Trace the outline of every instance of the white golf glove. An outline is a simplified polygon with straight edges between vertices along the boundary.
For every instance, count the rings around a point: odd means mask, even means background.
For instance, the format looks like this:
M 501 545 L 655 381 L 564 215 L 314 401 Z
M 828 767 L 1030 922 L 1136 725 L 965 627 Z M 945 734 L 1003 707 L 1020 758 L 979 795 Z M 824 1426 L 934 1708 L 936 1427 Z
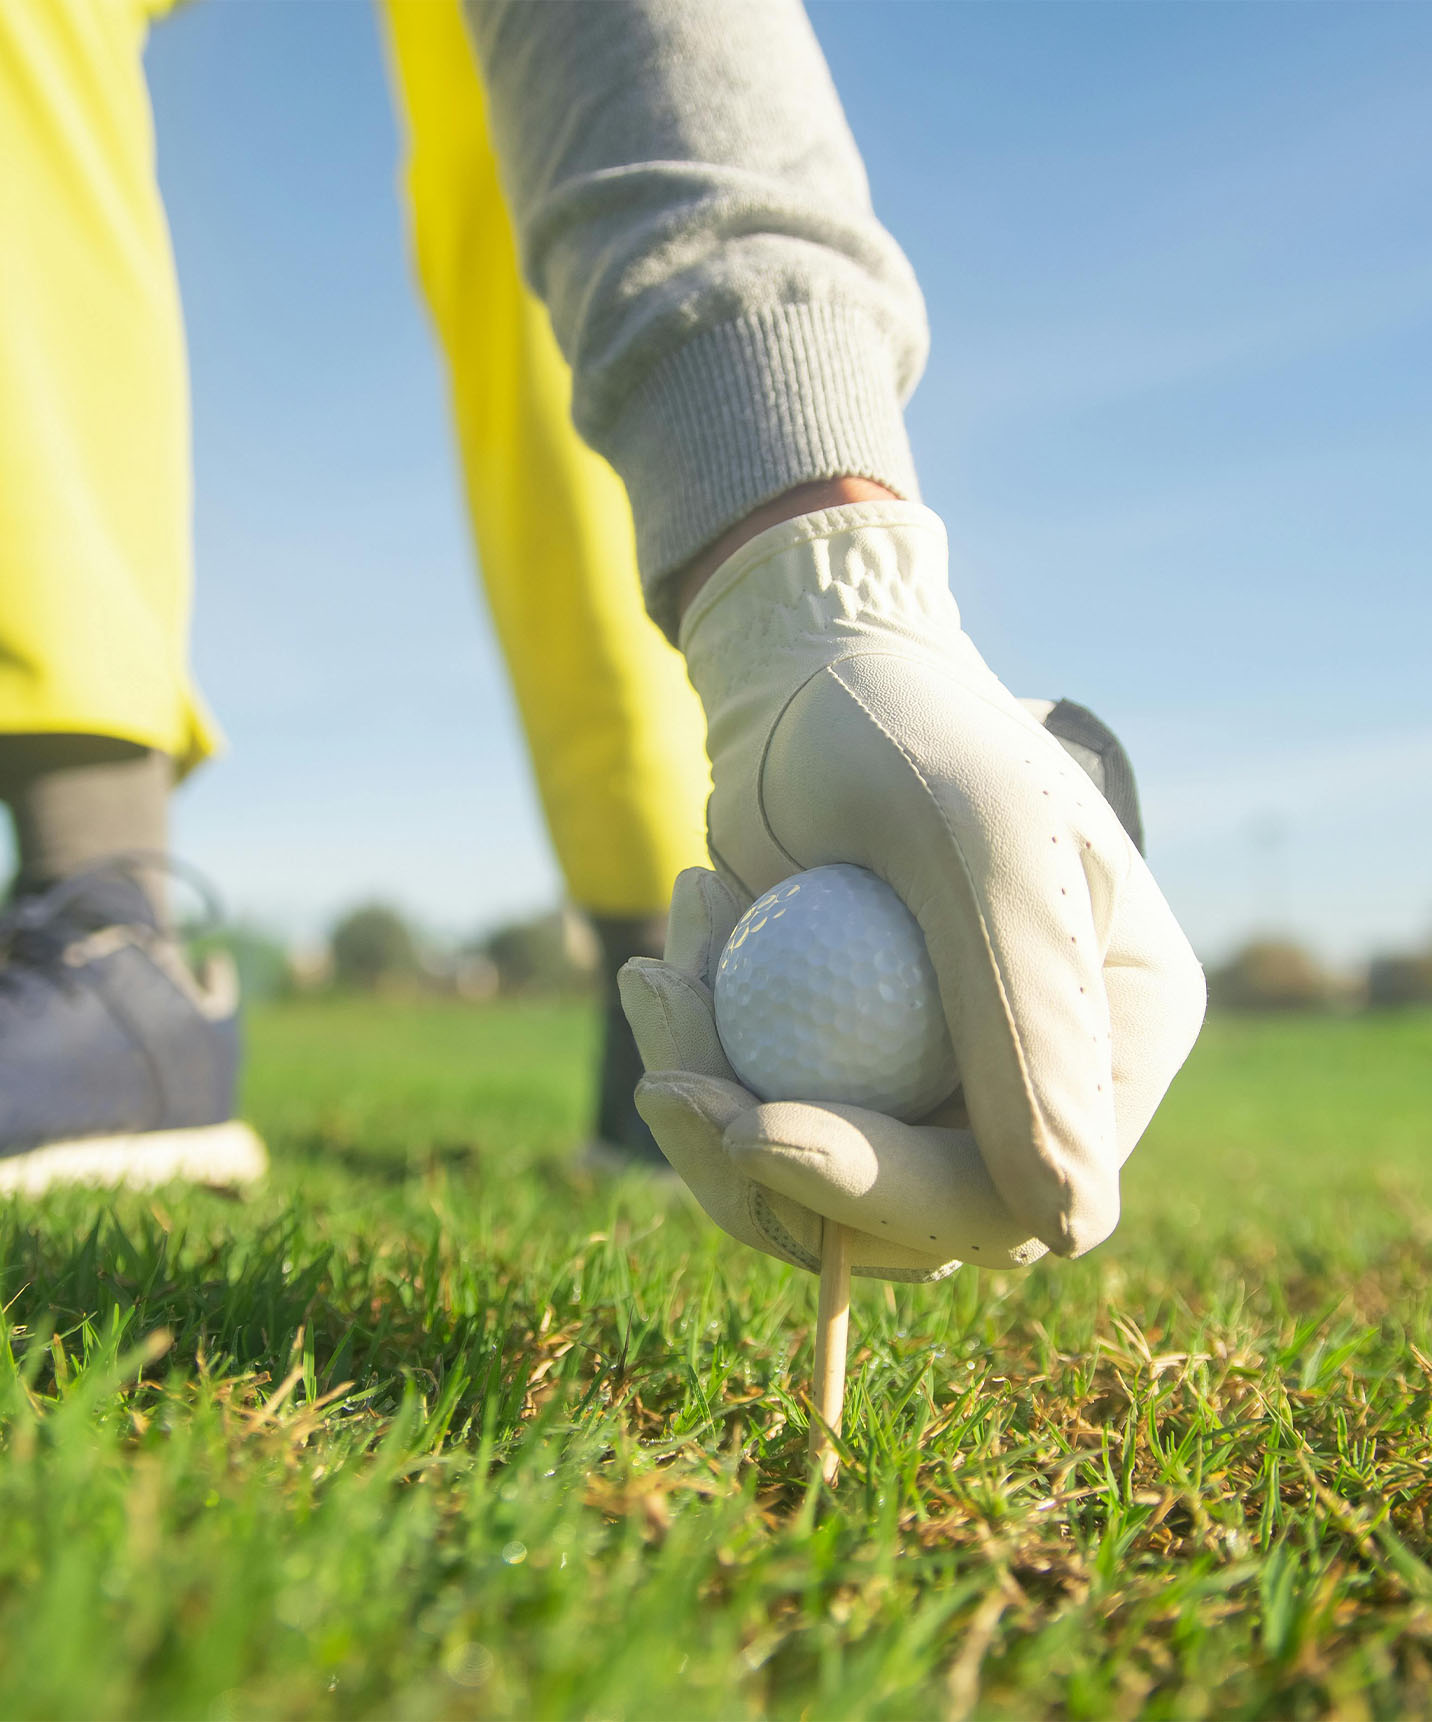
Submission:
M 685 616 L 680 642 L 707 714 L 714 787 L 708 815 L 711 854 L 723 878 L 693 869 L 676 886 L 666 961 L 638 959 L 622 970 L 622 998 L 647 1070 L 637 1103 L 665 1153 L 715 1221 L 739 1239 L 806 1268 L 818 1267 L 822 1215 L 855 1229 L 855 1271 L 896 1279 L 938 1279 L 964 1259 L 994 1265 L 1085 1252 L 1117 1225 L 1119 1171 L 1195 1040 L 1206 998 L 1200 967 L 1131 840 L 1083 770 L 989 671 L 964 633 L 946 581 L 946 544 L 939 518 L 915 505 L 872 502 L 785 521 L 744 545 L 701 589 Z M 911 1126 L 856 1108 L 761 1102 L 736 1082 L 716 1037 L 710 988 L 722 944 L 745 903 L 792 873 L 838 861 L 864 866 L 890 883 L 918 918 L 932 958 L 963 1082 L 961 1096 L 926 1122 Z

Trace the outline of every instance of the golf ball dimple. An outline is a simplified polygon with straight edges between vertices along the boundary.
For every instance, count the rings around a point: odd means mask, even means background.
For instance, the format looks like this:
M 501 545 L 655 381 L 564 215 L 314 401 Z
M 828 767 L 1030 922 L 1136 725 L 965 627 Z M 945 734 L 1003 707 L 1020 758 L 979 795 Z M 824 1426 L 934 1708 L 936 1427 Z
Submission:
M 871 872 L 851 865 L 830 865 L 794 875 L 755 900 L 734 929 L 718 963 L 714 989 L 716 1021 L 722 1045 L 739 1080 L 763 1100 L 797 1100 L 861 1106 L 906 1121 L 922 1117 L 953 1091 L 959 1079 L 934 973 L 918 923 L 894 891 Z

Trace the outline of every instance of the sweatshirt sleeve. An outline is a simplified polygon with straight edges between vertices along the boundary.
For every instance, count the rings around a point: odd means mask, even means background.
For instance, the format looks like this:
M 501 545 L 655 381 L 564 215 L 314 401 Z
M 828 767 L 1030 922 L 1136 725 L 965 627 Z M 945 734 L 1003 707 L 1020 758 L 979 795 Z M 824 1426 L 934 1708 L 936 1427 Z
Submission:
M 467 0 L 468 17 L 488 93 L 492 130 L 527 278 L 546 305 L 574 378 L 573 413 L 580 434 L 612 463 L 629 490 L 648 607 L 668 627 L 662 582 L 746 513 L 798 483 L 844 475 L 867 477 L 914 501 L 916 482 L 901 410 L 920 373 L 928 345 L 923 302 L 909 262 L 873 216 L 864 170 L 816 39 L 798 0 Z

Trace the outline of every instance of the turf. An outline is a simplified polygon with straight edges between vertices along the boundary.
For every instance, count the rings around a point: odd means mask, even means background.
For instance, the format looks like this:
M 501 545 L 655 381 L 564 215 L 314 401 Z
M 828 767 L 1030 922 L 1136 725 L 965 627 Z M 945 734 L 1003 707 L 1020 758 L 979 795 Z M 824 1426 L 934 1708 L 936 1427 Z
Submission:
M 176 1191 L 115 1201 L 77 1193 L 1 1208 L 5 1316 L 0 1352 L 0 1712 L 11 1717 L 1403 1717 L 1432 1713 L 1432 1290 L 1432 1016 L 1214 1023 L 1129 1170 L 1122 1230 L 1091 1258 L 913 1289 L 864 1283 L 856 1296 L 848 1462 L 834 1494 L 808 1488 L 803 1453 L 814 1283 L 727 1241 L 678 1198 L 594 1183 L 576 1168 L 594 1027 L 580 1006 L 487 1009 L 336 1001 L 275 1006 L 254 1020 L 249 1112 L 270 1138 L 276 1173 L 245 1202 Z

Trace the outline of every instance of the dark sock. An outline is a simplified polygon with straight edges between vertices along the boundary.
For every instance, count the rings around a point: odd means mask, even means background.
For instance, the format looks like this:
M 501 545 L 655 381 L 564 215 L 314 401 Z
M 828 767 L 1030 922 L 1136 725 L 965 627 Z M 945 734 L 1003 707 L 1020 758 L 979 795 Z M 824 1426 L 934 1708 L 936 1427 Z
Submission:
M 118 855 L 163 854 L 168 842 L 168 798 L 172 782 L 172 765 L 168 755 L 113 737 L 59 734 L 0 735 L 0 798 L 10 809 L 18 850 L 17 890 L 39 889 Z M 163 913 L 161 876 L 151 869 L 142 878 L 157 912 Z
M 634 1162 L 646 1162 L 663 1167 L 668 1164 L 635 1107 L 634 1089 L 644 1069 L 619 1001 L 616 976 L 623 963 L 633 956 L 661 956 L 665 938 L 665 915 L 628 918 L 591 916 L 592 923 L 601 947 L 603 1042 L 596 1135 L 603 1141 L 630 1154 Z

